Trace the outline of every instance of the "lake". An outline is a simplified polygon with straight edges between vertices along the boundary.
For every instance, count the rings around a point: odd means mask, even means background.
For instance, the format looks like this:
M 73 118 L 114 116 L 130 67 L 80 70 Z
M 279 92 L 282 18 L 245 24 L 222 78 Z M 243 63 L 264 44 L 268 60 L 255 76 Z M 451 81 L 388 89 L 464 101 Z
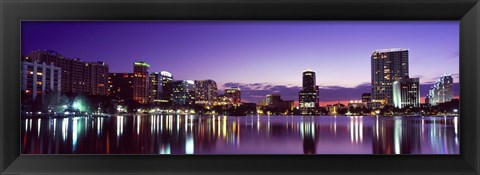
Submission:
M 53 118 L 23 118 L 21 124 L 21 149 L 23 154 L 459 154 L 459 117 L 455 116 L 425 117 L 418 116 L 400 117 L 360 116 L 206 116 L 184 115 L 131 115 L 129 116 Z

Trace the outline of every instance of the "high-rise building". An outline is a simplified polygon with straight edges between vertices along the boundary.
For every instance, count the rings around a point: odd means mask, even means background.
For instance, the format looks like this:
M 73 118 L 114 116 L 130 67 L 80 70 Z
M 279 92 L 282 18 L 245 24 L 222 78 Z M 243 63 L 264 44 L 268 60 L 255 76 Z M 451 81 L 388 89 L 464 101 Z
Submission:
M 191 80 L 182 80 L 178 81 L 174 81 L 173 84 L 173 100 L 174 104 L 179 105 L 191 105 L 195 104 L 195 82 Z
M 195 80 L 195 103 L 198 104 L 211 104 L 216 101 L 217 95 L 217 86 L 215 81 L 208 79 L 210 80 Z
M 274 104 L 274 103 L 282 101 L 281 96 L 280 94 L 267 94 L 266 97 L 265 101 L 265 105 L 269 106 Z
M 443 103 L 451 101 L 454 97 L 453 88 L 453 79 L 451 75 L 443 75 L 443 76 L 439 78 L 429 91 L 428 98 L 429 96 L 429 103 L 432 105 L 436 105 L 440 103 Z
M 163 104 L 168 104 L 168 105 L 172 104 L 173 100 L 173 77 L 171 73 L 166 71 L 162 71 L 160 72 L 161 78 L 161 88 L 159 93 L 160 93 L 161 98 L 160 102 Z
M 108 80 L 109 86 L 108 92 L 109 90 L 109 95 L 119 98 L 123 100 L 133 100 L 133 88 L 134 74 L 132 73 L 111 73 L 110 72 Z
M 287 100 L 285 101 L 282 99 L 280 94 L 267 94 L 266 96 L 265 103 L 266 107 L 277 109 L 284 112 L 288 110 L 293 110 L 294 106 L 294 101 L 292 100 Z
M 392 88 L 393 82 L 409 75 L 409 65 L 408 61 L 409 51 L 406 49 L 385 49 L 383 50 L 376 50 L 372 53 L 371 58 L 371 75 L 372 97 L 372 103 L 378 103 L 382 106 L 387 105 L 393 105 L 393 92 Z
M 44 62 L 40 64 L 37 61 L 29 62 L 22 61 L 21 77 L 21 87 L 22 91 L 24 91 L 27 96 L 31 96 L 34 101 L 38 95 L 44 96 L 48 91 L 52 92 L 61 93 L 61 88 L 62 72 L 60 67 L 57 67 L 51 64 L 48 65 Z
M 393 97 L 394 107 L 399 108 L 403 108 L 411 106 L 412 107 L 420 107 L 420 95 L 419 78 L 410 78 L 406 77 L 401 79 L 400 79 L 393 82 L 392 90 L 393 92 Z
M 232 102 L 234 106 L 239 106 L 241 103 L 241 91 L 239 87 L 232 87 L 228 89 L 226 89 L 225 88 L 224 93 L 227 98 L 231 99 Z
M 149 75 L 150 86 L 150 100 L 153 102 L 160 102 L 161 98 L 161 94 L 162 86 L 161 76 L 160 72 L 154 72 Z
M 310 70 L 307 70 L 303 72 L 302 77 L 303 81 L 303 85 L 302 89 L 299 93 L 299 106 L 301 109 L 303 114 L 306 114 L 317 107 L 318 107 L 319 101 L 318 95 L 319 89 L 317 85 L 316 87 L 316 76 L 314 71 Z
M 138 62 L 134 62 L 134 79 L 133 88 L 133 99 L 139 103 L 144 104 L 149 103 L 150 96 L 149 85 L 150 85 L 149 80 L 149 73 L 148 73 L 150 65 L 144 62 L 140 62 L 136 61 Z
M 90 63 L 86 63 L 86 67 L 88 67 L 87 71 L 91 72 L 90 75 L 91 78 L 90 81 L 87 80 L 86 82 L 89 82 L 91 89 L 90 93 L 94 95 L 107 95 L 108 93 L 108 86 L 107 88 L 108 82 L 108 78 L 109 70 L 108 65 L 104 62 L 94 62 Z M 86 89 L 90 89 L 88 86 L 84 89 L 84 91 L 88 91 Z
M 108 73 L 109 69 L 108 65 L 103 62 L 85 62 L 80 59 L 76 58 L 67 58 L 63 56 L 57 52 L 50 50 L 33 50 L 28 56 L 24 57 L 23 61 L 29 62 L 33 62 L 35 61 L 41 64 L 44 62 L 48 65 L 53 65 L 56 67 L 60 67 L 62 71 L 62 81 L 61 79 L 62 92 L 67 93 L 83 93 L 95 95 L 107 95 L 108 91 L 107 83 L 108 79 Z

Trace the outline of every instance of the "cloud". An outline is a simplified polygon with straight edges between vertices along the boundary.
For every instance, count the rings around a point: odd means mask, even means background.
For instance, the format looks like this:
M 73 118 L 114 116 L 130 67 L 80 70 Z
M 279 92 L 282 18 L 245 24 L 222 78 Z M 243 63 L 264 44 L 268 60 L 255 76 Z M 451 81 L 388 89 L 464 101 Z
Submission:
M 320 87 L 319 95 L 320 101 L 334 101 L 353 100 L 360 100 L 363 93 L 370 93 L 371 91 L 371 86 L 369 82 L 365 82 L 353 87 L 332 86 L 328 86 Z
M 280 94 L 284 100 L 291 100 L 298 101 L 298 94 L 302 87 L 296 86 L 277 85 L 266 83 L 253 83 L 249 84 L 245 83 L 240 83 L 230 82 L 225 84 L 221 87 L 228 88 L 233 86 L 240 87 L 242 96 L 242 101 L 248 102 L 257 103 L 265 99 L 266 94 L 276 93 Z M 356 100 L 360 100 L 363 93 L 371 93 L 371 87 L 369 82 L 365 82 L 353 87 L 331 86 L 321 86 L 320 88 L 319 97 L 321 102 L 334 101 Z M 424 83 L 420 85 L 420 93 L 423 98 L 427 94 L 433 83 Z M 459 83 L 454 83 L 454 95 L 457 96 L 459 95 Z M 223 91 L 218 93 L 223 95 Z
M 276 93 L 282 94 L 281 95 L 283 100 L 298 100 L 298 93 L 301 89 L 301 87 L 297 86 L 273 85 L 275 84 L 265 83 L 241 83 L 229 82 L 227 83 L 226 83 L 222 86 L 224 89 L 232 87 L 239 87 L 241 90 L 242 101 L 251 102 L 257 103 L 264 99 L 267 94 Z M 223 95 L 223 92 L 218 93 Z

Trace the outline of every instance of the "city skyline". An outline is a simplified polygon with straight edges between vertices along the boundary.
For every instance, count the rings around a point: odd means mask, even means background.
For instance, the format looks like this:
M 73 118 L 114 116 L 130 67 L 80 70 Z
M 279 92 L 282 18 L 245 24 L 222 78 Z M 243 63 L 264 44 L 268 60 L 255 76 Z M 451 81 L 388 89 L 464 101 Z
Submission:
M 386 30 L 384 26 L 396 27 L 405 31 L 405 26 L 413 27 L 417 33 L 402 37 L 407 38 L 403 43 L 408 43 L 412 36 L 416 37 L 417 42 L 425 42 L 431 45 L 429 49 L 421 50 L 413 49 L 422 47 L 413 44 L 412 47 L 404 46 L 410 49 L 410 75 L 414 78 L 420 78 L 420 89 L 422 101 L 431 85 L 444 73 L 451 73 L 454 79 L 455 96 L 458 96 L 458 22 L 336 22 L 268 22 L 264 23 L 252 22 L 164 22 L 162 30 L 180 28 L 188 33 L 185 29 L 196 29 L 195 25 L 199 30 L 195 36 L 185 36 L 170 40 L 173 44 L 166 46 L 166 51 L 180 45 L 174 42 L 188 42 L 190 51 L 176 51 L 180 57 L 185 57 L 186 52 L 193 51 L 187 61 L 149 58 L 119 57 L 120 62 L 107 55 L 112 54 L 112 48 L 108 49 L 99 45 L 104 42 L 105 37 L 113 37 L 118 30 L 110 30 L 105 34 L 107 28 L 122 24 L 122 22 L 80 22 L 81 25 L 71 22 L 26 22 L 22 26 L 22 53 L 28 54 L 30 48 L 43 49 L 41 45 L 47 49 L 55 50 L 68 57 L 77 57 L 87 61 L 105 61 L 110 67 L 110 72 L 132 72 L 131 65 L 134 61 L 145 61 L 151 65 L 150 72 L 166 70 L 172 73 L 176 80 L 188 79 L 193 80 L 214 79 L 219 85 L 219 91 L 229 87 L 236 86 L 242 88 L 242 101 L 257 102 L 267 94 L 274 93 L 280 93 L 285 100 L 298 100 L 298 92 L 301 87 L 301 72 L 309 67 L 317 73 L 317 83 L 320 87 L 319 95 L 321 104 L 336 101 L 358 100 L 363 92 L 370 92 L 370 55 L 374 50 L 383 49 L 388 47 L 379 47 L 372 50 L 361 50 L 366 55 L 352 56 L 359 48 L 366 47 L 358 45 L 353 50 L 346 48 L 347 52 L 338 52 L 328 51 L 324 54 L 316 53 L 315 49 L 310 48 L 313 44 L 303 32 L 319 26 L 325 28 L 326 24 L 333 28 L 345 28 L 355 26 L 362 31 L 375 26 L 379 28 L 376 32 Z M 242 34 L 251 37 L 266 33 L 272 26 L 278 28 L 281 32 L 272 32 L 270 38 L 277 42 L 284 41 L 280 44 L 266 45 L 261 52 L 246 43 L 252 44 L 252 39 L 248 42 L 238 42 L 241 38 L 235 35 L 237 40 L 225 42 L 228 31 L 237 31 L 239 27 L 248 30 Z M 220 48 L 219 43 L 225 44 L 228 51 L 216 49 L 208 49 L 209 45 L 199 49 L 199 40 L 205 39 L 209 35 L 212 45 Z M 91 36 L 81 39 L 71 33 L 84 33 L 88 27 L 97 29 Z M 227 60 L 220 58 L 221 54 L 212 54 L 218 56 L 210 59 L 203 59 L 214 52 L 221 52 L 230 56 L 234 55 L 239 58 Z M 131 52 L 139 47 L 133 47 L 115 48 L 118 54 Z M 340 48 L 334 44 L 328 46 L 324 45 L 317 45 L 319 52 L 327 50 L 332 47 Z M 360 40 L 371 35 L 358 33 L 352 40 Z M 264 58 L 254 60 L 247 54 L 255 54 L 259 56 L 266 54 Z M 295 35 L 295 30 L 302 35 L 297 38 L 280 34 L 289 33 Z M 289 50 L 274 52 L 270 52 L 269 48 L 275 50 L 286 46 Z M 274 59 L 279 54 L 285 54 L 294 59 L 279 57 L 285 59 Z M 243 51 L 250 51 L 243 57 L 234 54 Z M 152 25 L 157 27 L 153 21 L 146 24 L 140 23 L 132 23 L 136 25 Z M 393 45 L 398 48 L 401 42 L 392 42 L 393 44 L 379 43 L 385 45 Z M 268 37 L 259 37 L 259 42 L 265 44 Z M 104 37 L 94 38 L 103 28 Z M 140 42 L 146 39 L 140 37 L 138 33 L 129 33 L 137 36 Z M 54 31 L 68 28 L 74 26 L 76 30 Z M 435 28 L 434 32 L 424 33 L 428 28 Z M 328 59 L 328 54 L 338 55 L 332 59 Z M 96 56 L 94 50 L 103 48 L 103 52 L 97 51 Z M 353 70 L 348 68 L 353 64 L 357 68 Z M 403 31 L 398 35 L 404 35 L 410 32 Z M 131 30 L 141 30 L 130 25 Z M 310 34 L 325 33 L 310 31 Z M 399 31 L 390 31 L 379 34 L 391 33 Z M 57 43 L 67 48 L 63 50 Z M 299 54 L 298 59 L 291 54 Z M 238 62 L 241 58 L 245 58 L 244 62 Z M 292 66 L 284 70 L 284 65 Z M 211 32 L 219 29 L 218 34 Z M 346 45 L 355 45 L 355 41 Z M 353 59 L 348 57 L 355 57 L 364 59 Z M 298 44 L 301 39 L 305 44 Z M 272 36 L 281 37 L 276 40 Z M 120 37 L 116 39 L 128 41 Z M 292 43 L 300 46 L 292 47 Z M 97 58 L 103 54 L 105 58 Z M 168 67 L 176 64 L 175 68 Z M 244 47 L 237 47 L 243 43 Z M 139 50 L 138 54 L 145 53 Z M 124 70 L 123 65 L 129 68 Z M 335 40 L 330 38 L 327 42 Z M 122 36 L 119 32 L 117 36 Z M 100 43 L 91 43 L 95 41 Z

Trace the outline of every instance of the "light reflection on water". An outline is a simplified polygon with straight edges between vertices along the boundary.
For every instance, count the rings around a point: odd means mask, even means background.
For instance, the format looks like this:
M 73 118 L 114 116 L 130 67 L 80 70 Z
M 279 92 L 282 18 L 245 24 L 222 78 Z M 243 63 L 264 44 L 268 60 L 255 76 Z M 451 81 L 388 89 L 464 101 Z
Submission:
M 27 154 L 174 154 L 459 154 L 459 117 L 387 117 L 365 116 L 210 116 L 180 115 L 136 115 L 134 116 L 99 117 L 98 118 L 80 117 L 57 119 L 22 119 L 22 153 Z

